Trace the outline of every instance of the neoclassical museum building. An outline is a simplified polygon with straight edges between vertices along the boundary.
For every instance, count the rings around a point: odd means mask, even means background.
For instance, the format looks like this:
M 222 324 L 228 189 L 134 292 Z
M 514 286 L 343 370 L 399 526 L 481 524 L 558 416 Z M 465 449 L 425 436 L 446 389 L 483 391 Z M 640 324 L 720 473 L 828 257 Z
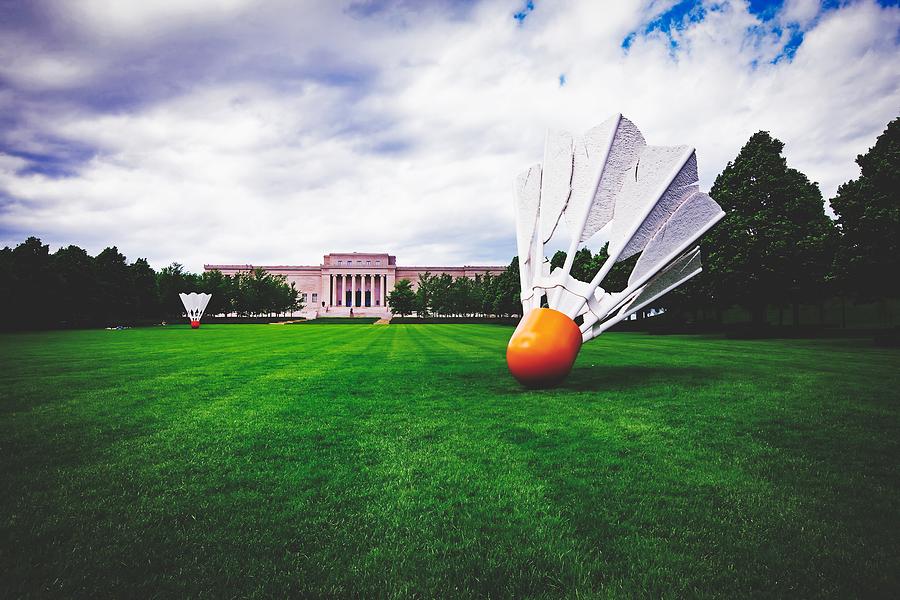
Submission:
M 395 256 L 385 253 L 351 253 L 333 253 L 325 255 L 321 265 L 304 266 L 300 265 L 204 265 L 204 271 L 218 270 L 227 275 L 248 271 L 254 268 L 261 268 L 272 274 L 284 275 L 289 283 L 293 283 L 301 295 L 301 301 L 306 307 L 302 313 L 307 317 L 324 316 L 346 316 L 353 307 L 354 315 L 383 315 L 390 311 L 386 301 L 386 296 L 400 279 L 409 279 L 416 289 L 420 275 L 428 271 L 433 275 L 448 274 L 454 277 L 473 277 L 489 273 L 495 275 L 503 273 L 505 266 L 397 266 Z

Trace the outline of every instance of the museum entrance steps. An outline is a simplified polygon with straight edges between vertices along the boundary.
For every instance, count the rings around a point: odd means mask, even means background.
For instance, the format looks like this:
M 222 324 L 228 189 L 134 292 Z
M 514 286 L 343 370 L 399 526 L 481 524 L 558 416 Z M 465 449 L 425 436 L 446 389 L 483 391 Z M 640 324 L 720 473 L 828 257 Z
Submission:
M 388 309 L 380 306 L 374 306 L 372 307 L 353 307 L 353 316 L 365 316 L 369 317 L 378 316 L 378 317 L 387 316 L 391 314 Z M 326 308 L 321 308 L 315 309 L 319 317 L 333 316 L 350 317 L 350 308 L 343 306 L 331 306 Z

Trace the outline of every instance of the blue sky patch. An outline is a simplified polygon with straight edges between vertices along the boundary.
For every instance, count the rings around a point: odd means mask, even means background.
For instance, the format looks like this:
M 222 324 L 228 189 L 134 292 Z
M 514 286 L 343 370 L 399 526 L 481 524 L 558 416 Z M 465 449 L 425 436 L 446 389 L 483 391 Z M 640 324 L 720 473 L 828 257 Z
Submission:
M 675 33 L 704 20 L 708 12 L 720 10 L 722 6 L 715 4 L 705 4 L 700 0 L 681 0 L 669 9 L 657 15 L 649 21 L 624 37 L 620 46 L 627 53 L 638 36 L 646 36 L 658 31 L 669 38 L 670 51 L 673 57 L 679 47 Z M 804 38 L 804 31 L 796 24 L 789 24 L 785 34 L 775 19 L 784 6 L 784 0 L 748 0 L 748 11 L 760 21 L 748 29 L 748 35 L 758 37 L 770 35 L 782 36 L 785 41 L 782 51 L 770 62 L 774 64 L 784 60 L 792 61 Z M 821 12 L 835 10 L 847 4 L 848 0 L 821 0 Z M 880 5 L 886 7 L 900 5 L 900 0 L 875 0 Z M 755 69 L 757 60 L 750 66 Z
M 525 4 L 523 9 L 517 12 L 512 17 L 521 23 L 519 24 L 523 23 L 530 13 L 534 10 L 535 6 L 533 0 L 527 0 Z
M 671 32 L 683 29 L 690 24 L 702 21 L 706 13 L 701 0 L 682 0 L 668 10 L 658 15 L 639 30 L 633 31 L 626 36 L 621 43 L 621 47 L 626 51 L 630 48 L 639 32 L 643 35 L 647 35 L 657 31 L 664 33 L 668 36 L 671 50 L 677 49 L 677 44 Z
M 771 20 L 775 15 L 783 6 L 783 0 L 749 0 L 749 12 L 764 22 Z

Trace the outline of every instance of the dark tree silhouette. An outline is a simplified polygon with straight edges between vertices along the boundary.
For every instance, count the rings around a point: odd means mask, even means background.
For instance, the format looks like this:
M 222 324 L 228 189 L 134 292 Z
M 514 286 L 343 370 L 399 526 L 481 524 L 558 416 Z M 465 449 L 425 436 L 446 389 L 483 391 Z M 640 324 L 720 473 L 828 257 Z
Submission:
M 900 282 L 897 275 L 900 271 L 900 116 L 891 122 L 866 154 L 858 156 L 856 160 L 861 169 L 860 177 L 843 184 L 830 203 L 837 216 L 841 234 L 835 265 L 836 279 L 843 290 L 864 299 L 900 296 Z
M 409 279 L 402 279 L 396 282 L 394 289 L 388 293 L 388 300 L 392 314 L 398 314 L 402 317 L 412 314 L 415 308 L 416 295 L 412 288 L 411 283 Z
M 794 304 L 796 316 L 799 302 L 815 299 L 822 294 L 836 237 L 835 224 L 825 215 L 821 193 L 816 185 L 800 172 L 788 167 L 782 154 L 783 143 L 762 131 L 753 135 L 737 156 L 716 179 L 710 194 L 722 207 L 727 216 L 705 238 L 703 244 L 705 269 L 715 284 L 722 305 L 739 304 L 749 309 L 755 322 L 764 322 L 766 305 Z

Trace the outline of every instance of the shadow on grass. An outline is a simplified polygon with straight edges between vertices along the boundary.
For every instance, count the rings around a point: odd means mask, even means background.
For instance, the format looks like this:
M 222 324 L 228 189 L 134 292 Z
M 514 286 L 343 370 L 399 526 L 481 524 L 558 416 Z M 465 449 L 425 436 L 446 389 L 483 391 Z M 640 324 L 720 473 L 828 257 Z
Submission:
M 589 367 L 575 368 L 568 377 L 557 389 L 577 391 L 618 391 L 655 386 L 662 384 L 669 386 L 690 386 L 703 385 L 722 377 L 722 373 L 713 369 L 700 367 L 676 367 L 625 365 L 609 366 L 600 365 Z
M 447 373 L 447 375 L 458 380 L 462 388 L 471 390 L 478 389 L 487 395 L 502 396 L 551 393 L 557 398 L 570 392 L 616 392 L 664 387 L 670 388 L 687 387 L 692 388 L 705 386 L 726 376 L 721 371 L 709 368 L 688 366 L 678 367 L 628 365 L 607 366 L 600 365 L 592 367 L 575 368 L 562 383 L 550 388 L 528 388 L 519 384 L 505 368 L 489 371 Z M 577 400 L 582 403 L 585 399 L 581 397 Z

